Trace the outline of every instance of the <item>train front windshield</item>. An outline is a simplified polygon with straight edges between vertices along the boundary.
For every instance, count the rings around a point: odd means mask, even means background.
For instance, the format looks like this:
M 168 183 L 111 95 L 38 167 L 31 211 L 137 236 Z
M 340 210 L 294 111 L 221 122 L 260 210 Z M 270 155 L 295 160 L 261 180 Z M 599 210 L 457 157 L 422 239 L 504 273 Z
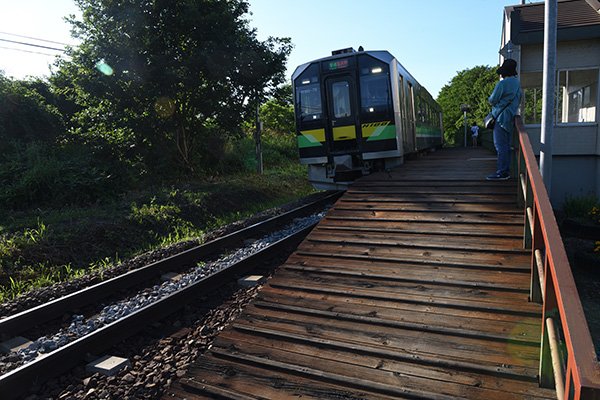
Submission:
M 299 106 L 299 116 L 301 121 L 306 121 L 320 119 L 322 115 L 322 109 L 320 88 L 318 83 L 312 84 L 308 83 L 305 85 L 297 88 L 297 103 Z
M 318 65 L 312 65 L 296 79 L 295 85 L 297 112 L 297 118 L 300 123 L 320 120 L 323 116 L 323 110 Z
M 387 65 L 367 56 L 362 56 L 359 61 L 360 75 L 360 103 L 361 119 L 364 121 L 371 121 L 385 119 L 391 119 L 392 115 L 392 105 L 390 87 L 389 69 Z

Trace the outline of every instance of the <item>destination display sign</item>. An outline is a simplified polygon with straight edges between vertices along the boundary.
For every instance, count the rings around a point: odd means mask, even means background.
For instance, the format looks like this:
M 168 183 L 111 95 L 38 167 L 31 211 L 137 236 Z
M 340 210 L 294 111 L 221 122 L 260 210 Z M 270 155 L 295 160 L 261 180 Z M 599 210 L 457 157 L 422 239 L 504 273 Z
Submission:
M 340 59 L 342 60 L 331 61 L 327 63 L 328 67 L 328 70 L 332 71 L 347 68 L 349 65 L 349 60 L 347 59 Z

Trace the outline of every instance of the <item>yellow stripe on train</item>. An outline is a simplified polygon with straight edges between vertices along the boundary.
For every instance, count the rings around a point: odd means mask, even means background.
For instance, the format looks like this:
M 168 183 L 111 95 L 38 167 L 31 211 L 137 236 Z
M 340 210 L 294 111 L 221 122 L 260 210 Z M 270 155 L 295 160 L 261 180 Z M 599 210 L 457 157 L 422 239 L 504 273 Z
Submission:
M 354 125 L 349 125 L 351 126 L 334 127 L 333 130 L 333 137 L 334 141 L 338 141 L 356 139 L 356 129 Z
M 374 135 L 376 136 L 385 129 L 385 127 L 389 125 L 391 121 L 380 121 L 382 122 L 378 122 L 361 124 L 362 132 L 362 137 L 366 139 Z
M 325 142 L 325 131 L 322 127 L 321 129 L 316 129 L 304 131 L 301 131 L 301 134 L 306 137 L 309 141 L 314 143 L 319 142 Z

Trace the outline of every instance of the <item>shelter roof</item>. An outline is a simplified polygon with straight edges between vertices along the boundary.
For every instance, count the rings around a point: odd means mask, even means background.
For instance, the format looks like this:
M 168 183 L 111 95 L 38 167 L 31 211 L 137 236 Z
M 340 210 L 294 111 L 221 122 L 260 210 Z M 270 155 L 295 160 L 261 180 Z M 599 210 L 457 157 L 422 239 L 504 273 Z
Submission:
M 557 40 L 562 41 L 600 38 L 600 0 L 559 0 L 557 12 Z M 511 26 L 511 41 L 516 44 L 543 43 L 544 15 L 544 2 L 505 7 L 505 12 L 510 16 Z

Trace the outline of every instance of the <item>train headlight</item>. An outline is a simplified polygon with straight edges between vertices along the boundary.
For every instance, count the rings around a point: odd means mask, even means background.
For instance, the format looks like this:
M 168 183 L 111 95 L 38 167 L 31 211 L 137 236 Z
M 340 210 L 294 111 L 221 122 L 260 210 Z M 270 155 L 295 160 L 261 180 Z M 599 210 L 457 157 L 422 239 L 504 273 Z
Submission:
M 371 72 L 371 73 L 375 74 L 376 73 L 380 73 L 382 72 L 382 68 L 380 67 L 376 67 L 372 69 Z
M 374 112 L 374 108 L 372 107 L 370 107 L 369 110 L 369 112 Z
M 310 83 L 310 80 L 308 79 L 306 79 L 302 81 L 303 82 L 301 83 L 305 85 Z

